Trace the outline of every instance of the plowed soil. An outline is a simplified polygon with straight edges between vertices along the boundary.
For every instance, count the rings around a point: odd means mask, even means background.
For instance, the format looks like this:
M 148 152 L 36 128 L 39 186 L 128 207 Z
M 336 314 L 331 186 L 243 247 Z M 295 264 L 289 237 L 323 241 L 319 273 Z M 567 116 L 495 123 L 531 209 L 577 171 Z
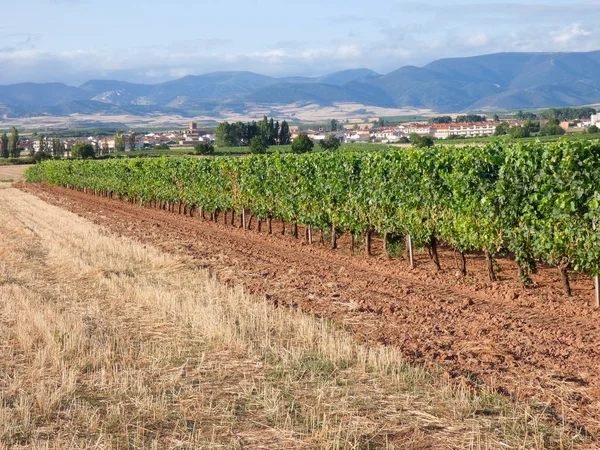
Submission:
M 335 320 L 366 340 L 394 346 L 413 362 L 442 365 L 450 376 L 472 384 L 485 383 L 505 394 L 551 412 L 559 422 L 571 424 L 575 431 L 597 436 L 600 432 L 600 313 L 592 307 L 594 281 L 587 277 L 572 277 L 573 297 L 564 296 L 556 269 L 542 268 L 535 276 L 535 286 L 525 289 L 519 285 L 516 265 L 509 259 L 499 259 L 499 282 L 489 282 L 484 258 L 479 255 L 467 256 L 469 274 L 463 278 L 457 270 L 453 251 L 441 248 L 442 271 L 437 272 L 426 254 L 417 254 L 417 268 L 411 269 L 403 259 L 388 260 L 381 255 L 381 242 L 375 241 L 374 256 L 350 255 L 348 237 L 340 239 L 340 249 L 334 251 L 317 242 L 310 245 L 280 233 L 281 225 L 277 223 L 273 235 L 249 230 L 200 219 L 95 196 L 72 190 L 42 185 L 20 184 L 20 188 L 87 218 L 119 234 L 129 236 L 169 251 L 193 255 L 201 265 L 208 266 L 223 283 L 243 283 L 251 293 L 264 295 L 277 306 L 285 305 Z

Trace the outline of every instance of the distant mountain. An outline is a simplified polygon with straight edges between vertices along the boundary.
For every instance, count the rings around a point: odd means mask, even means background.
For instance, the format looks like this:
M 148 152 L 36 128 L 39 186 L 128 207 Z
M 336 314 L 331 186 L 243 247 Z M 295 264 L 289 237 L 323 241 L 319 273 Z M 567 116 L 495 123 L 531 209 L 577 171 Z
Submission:
M 26 83 L 19 84 L 0 86 L 0 104 L 15 106 L 53 106 L 68 102 L 86 99 L 89 95 L 77 88 L 60 83 L 48 83 L 44 84 Z
M 335 102 L 352 103 L 359 103 L 372 106 L 379 106 L 394 107 L 394 103 L 384 91 L 375 86 L 353 82 L 341 86 L 319 83 L 287 83 L 275 84 L 256 91 L 244 98 L 249 101 L 256 103 L 272 104 L 313 103 L 325 106 Z
M 318 83 L 342 86 L 348 83 L 355 82 L 364 82 L 378 78 L 380 75 L 369 69 L 361 68 L 363 69 L 353 69 L 337 72 L 332 74 L 317 78 Z
M 411 107 L 428 108 L 438 112 L 450 112 L 568 106 L 573 106 L 600 102 L 600 51 L 585 53 L 504 53 L 464 58 L 440 59 L 422 67 L 406 66 L 384 75 L 363 68 L 342 71 L 319 77 L 293 77 L 275 78 L 249 72 L 218 72 L 197 76 L 187 76 L 180 79 L 152 85 L 130 83 L 112 80 L 91 80 L 78 87 L 57 83 L 38 84 L 24 83 L 0 87 L 0 114 L 12 116 L 25 116 L 45 114 L 64 115 L 75 113 L 137 114 L 144 115 L 153 112 L 170 113 L 183 115 L 206 114 L 217 115 L 222 111 L 242 111 L 255 104 L 280 105 L 295 103 L 329 105 L 338 102 L 349 102 L 382 107 Z
M 331 74 L 320 77 L 284 77 L 279 80 L 289 83 L 300 83 L 298 84 L 315 83 L 326 84 L 340 86 L 350 82 L 363 81 L 380 77 L 380 75 L 370 69 L 361 69 L 351 69 L 333 73 Z
M 596 75 L 600 70 L 600 51 L 587 53 L 504 53 L 464 58 L 457 58 L 437 60 L 423 67 L 405 67 L 376 79 L 373 83 L 381 87 L 395 100 L 396 104 L 430 108 L 439 111 L 458 111 L 478 109 L 511 109 L 556 106 L 571 106 L 594 103 L 600 101 L 600 81 Z
M 110 80 L 91 80 L 78 87 L 79 89 L 95 96 L 108 92 L 126 92 L 129 94 L 137 96 L 147 96 L 152 89 L 152 85 L 139 84 Z

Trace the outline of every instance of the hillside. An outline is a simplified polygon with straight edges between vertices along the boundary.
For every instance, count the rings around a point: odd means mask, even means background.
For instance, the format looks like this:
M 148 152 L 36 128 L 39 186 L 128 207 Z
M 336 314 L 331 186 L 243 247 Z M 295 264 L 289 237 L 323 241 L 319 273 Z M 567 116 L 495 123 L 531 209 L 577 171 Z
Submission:
M 337 72 L 320 77 L 292 77 L 276 78 L 249 72 L 217 72 L 183 78 L 153 85 L 138 84 L 112 80 L 91 80 L 78 87 L 57 83 L 38 84 L 24 83 L 0 87 L 0 104 L 8 116 L 15 117 L 45 114 L 54 115 L 110 111 L 139 115 L 155 112 L 173 112 L 184 115 L 193 115 L 197 110 L 216 115 L 225 108 L 245 109 L 245 103 L 282 105 L 294 103 L 328 105 L 338 102 L 348 102 L 381 107 L 414 107 L 446 112 L 573 106 L 600 102 L 600 83 L 596 75 L 600 70 L 600 51 L 585 53 L 503 53 L 473 57 L 441 59 L 421 67 L 407 66 L 383 75 L 367 69 L 354 69 Z

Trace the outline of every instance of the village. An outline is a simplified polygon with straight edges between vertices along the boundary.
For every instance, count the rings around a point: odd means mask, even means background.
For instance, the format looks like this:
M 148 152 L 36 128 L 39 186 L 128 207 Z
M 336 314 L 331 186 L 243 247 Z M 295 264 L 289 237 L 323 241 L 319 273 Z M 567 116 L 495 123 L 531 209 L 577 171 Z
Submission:
M 374 123 L 355 124 L 351 126 L 346 125 L 340 130 L 331 131 L 330 127 L 323 125 L 311 127 L 289 126 L 292 142 L 299 134 L 305 134 L 316 144 L 323 141 L 332 134 L 342 143 L 376 143 L 387 144 L 410 143 L 410 135 L 428 136 L 435 140 L 483 138 L 499 135 L 496 131 L 499 126 L 509 129 L 525 126 L 527 120 L 498 120 L 477 122 L 432 124 L 425 122 L 403 123 L 393 126 L 378 126 Z M 187 129 L 139 134 L 132 130 L 124 134 L 118 133 L 114 136 L 92 136 L 57 140 L 50 137 L 38 136 L 24 136 L 19 143 L 22 149 L 21 156 L 31 156 L 39 152 L 42 144 L 46 153 L 61 154 L 68 158 L 71 148 L 77 144 L 91 144 L 96 150 L 97 156 L 123 151 L 178 148 L 180 149 L 193 148 L 200 143 L 215 143 L 214 130 L 209 128 L 199 128 L 197 122 L 190 122 Z M 563 121 L 557 125 L 564 130 L 583 131 L 600 123 L 600 114 L 592 114 L 589 120 L 578 120 L 574 122 Z M 63 145 L 62 151 L 54 151 L 54 145 Z M 118 145 L 119 136 L 122 136 L 122 144 Z

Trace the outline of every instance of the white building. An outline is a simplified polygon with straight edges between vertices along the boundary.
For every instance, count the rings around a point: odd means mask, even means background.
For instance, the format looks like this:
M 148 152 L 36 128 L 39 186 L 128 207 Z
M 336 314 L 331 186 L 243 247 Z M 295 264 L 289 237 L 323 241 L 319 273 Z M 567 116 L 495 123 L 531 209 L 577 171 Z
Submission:
M 446 139 L 453 135 L 467 138 L 472 137 L 482 137 L 493 136 L 499 123 L 491 122 L 479 122 L 477 123 L 440 124 L 432 126 L 432 136 L 438 139 Z

